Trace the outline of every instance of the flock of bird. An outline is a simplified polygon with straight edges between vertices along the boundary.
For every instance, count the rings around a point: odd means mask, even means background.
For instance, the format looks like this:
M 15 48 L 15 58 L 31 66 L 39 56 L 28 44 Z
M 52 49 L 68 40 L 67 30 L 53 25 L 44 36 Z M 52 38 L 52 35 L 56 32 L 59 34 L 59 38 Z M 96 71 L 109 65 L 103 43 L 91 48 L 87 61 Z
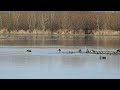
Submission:
M 87 48 L 86 53 L 91 53 L 89 52 L 93 53 L 96 51 L 92 50 L 90 52 Z M 102 59 L 106 59 L 106 57 L 104 56 L 100 56 L 100 61 Z M 78 52 L 81 53 L 82 53 L 82 50 L 80 48 Z M 32 50 L 25 50 L 28 52 L 32 52 Z M 117 50 L 116 51 L 116 52 L 120 52 L 120 49 L 119 49 Z M 59 52 L 61 52 L 61 49 L 58 49 Z M 73 52 L 72 51 L 72 53 L 73 53 Z

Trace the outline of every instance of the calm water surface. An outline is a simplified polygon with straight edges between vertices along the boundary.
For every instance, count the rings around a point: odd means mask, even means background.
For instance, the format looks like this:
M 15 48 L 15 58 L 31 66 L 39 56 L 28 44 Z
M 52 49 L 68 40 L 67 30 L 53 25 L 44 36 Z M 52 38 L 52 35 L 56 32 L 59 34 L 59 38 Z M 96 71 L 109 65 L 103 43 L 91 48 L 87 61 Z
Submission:
M 99 79 L 120 79 L 120 55 L 103 55 L 101 56 L 106 56 L 106 59 L 99 60 L 99 56 L 101 55 L 87 54 L 82 54 L 78 53 L 68 54 L 67 52 L 71 51 L 76 52 L 80 49 L 84 52 L 86 49 L 93 50 L 91 49 L 98 50 L 103 50 L 101 51 L 107 50 L 114 51 L 120 48 L 120 37 L 116 36 L 96 37 L 84 36 L 86 37 L 74 36 L 65 37 L 61 36 L 5 36 L 1 36 L 0 39 L 0 78 L 10 79 L 9 78 L 15 79 L 13 78 L 24 79 L 46 79 L 50 78 L 55 79 Z M 59 47 L 62 51 L 59 53 L 58 51 Z M 26 50 L 32 50 L 32 52 L 26 52 Z M 66 53 L 61 53 L 64 52 Z

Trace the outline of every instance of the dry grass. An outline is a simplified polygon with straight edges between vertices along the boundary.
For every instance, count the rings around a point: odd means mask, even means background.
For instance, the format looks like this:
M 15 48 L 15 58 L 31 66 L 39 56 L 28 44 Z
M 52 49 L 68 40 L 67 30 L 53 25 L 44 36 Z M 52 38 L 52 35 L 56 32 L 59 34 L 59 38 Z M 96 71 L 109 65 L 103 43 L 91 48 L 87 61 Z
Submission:
M 14 34 L 19 35 L 26 35 L 39 34 L 50 34 L 51 32 L 50 31 L 38 30 L 32 30 L 34 31 L 26 30 L 27 31 L 23 30 L 17 30 L 19 31 L 15 30 L 9 32 L 7 29 L 2 29 L 1 31 L 0 29 L 0 34 L 3 35 L 11 34 L 12 35 L 16 35 Z
M 99 31 L 93 31 L 94 34 L 93 35 L 97 36 L 101 35 L 106 36 L 119 36 L 120 34 L 120 32 L 119 31 L 111 30 L 103 30 Z
M 0 34 L 8 34 L 9 33 L 7 29 L 2 29 L 1 31 L 0 29 Z
M 9 32 L 7 29 L 2 29 L 1 31 L 0 29 L 0 34 L 3 35 L 10 35 L 8 34 L 13 35 L 38 35 L 36 34 L 41 35 L 48 35 L 52 34 L 57 35 L 85 35 L 83 30 L 79 30 L 79 32 L 75 32 L 74 34 L 74 30 L 69 30 L 65 29 L 61 30 L 57 30 L 56 32 L 51 33 L 51 31 L 49 30 L 44 31 L 46 30 L 36 30 L 36 29 L 31 31 L 29 30 L 24 31 L 26 30 L 17 30 L 19 31 L 15 30 Z M 119 36 L 120 34 L 120 32 L 119 31 L 111 30 L 100 30 L 102 31 L 93 30 L 93 35 L 97 36 L 101 35 L 106 36 Z
M 63 35 L 74 35 L 72 34 L 77 35 L 84 35 L 84 34 L 83 30 L 79 30 L 79 32 L 75 32 L 74 34 L 74 30 L 71 30 L 64 29 L 60 30 L 56 31 L 58 32 L 54 32 L 54 34 Z

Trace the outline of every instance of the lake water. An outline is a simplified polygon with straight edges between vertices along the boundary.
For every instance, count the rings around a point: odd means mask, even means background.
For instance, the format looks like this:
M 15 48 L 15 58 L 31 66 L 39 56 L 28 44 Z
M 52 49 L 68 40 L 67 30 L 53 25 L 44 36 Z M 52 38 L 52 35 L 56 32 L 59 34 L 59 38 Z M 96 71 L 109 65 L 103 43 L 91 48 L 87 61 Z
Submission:
M 87 36 L 71 36 L 67 37 L 61 36 L 47 36 L 44 35 L 40 36 L 6 36 L 0 37 L 0 78 L 3 79 L 54 79 L 120 79 L 120 55 L 101 55 L 106 57 L 106 59 L 101 59 L 100 61 L 100 55 L 97 54 L 78 53 L 79 48 L 83 52 L 87 50 L 87 49 L 92 50 L 98 50 L 102 51 L 106 50 L 115 51 L 119 48 L 120 48 L 120 37 L 116 36 L 95 37 Z M 77 52 L 75 53 L 67 53 L 70 51 Z M 30 50 L 33 52 L 26 52 L 26 50 Z M 58 51 L 59 47 L 61 50 L 61 52 Z

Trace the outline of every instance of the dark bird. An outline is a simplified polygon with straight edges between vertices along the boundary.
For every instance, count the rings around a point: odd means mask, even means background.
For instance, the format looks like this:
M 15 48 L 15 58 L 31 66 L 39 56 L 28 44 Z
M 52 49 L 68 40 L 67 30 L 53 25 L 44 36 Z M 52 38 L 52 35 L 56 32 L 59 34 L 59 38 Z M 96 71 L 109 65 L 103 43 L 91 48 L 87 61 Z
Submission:
M 89 53 L 89 50 L 87 49 L 86 53 Z
M 83 50 L 79 49 L 79 53 L 83 52 L 81 51 Z
M 102 57 L 102 59 L 106 59 L 106 57 Z
M 33 52 L 30 50 L 25 50 L 28 52 Z
M 106 57 L 105 56 L 101 56 L 99 57 L 101 61 L 101 59 L 106 59 Z
M 120 52 L 120 49 L 118 49 L 117 52 Z
M 62 49 L 57 50 L 60 52 L 61 50 Z

